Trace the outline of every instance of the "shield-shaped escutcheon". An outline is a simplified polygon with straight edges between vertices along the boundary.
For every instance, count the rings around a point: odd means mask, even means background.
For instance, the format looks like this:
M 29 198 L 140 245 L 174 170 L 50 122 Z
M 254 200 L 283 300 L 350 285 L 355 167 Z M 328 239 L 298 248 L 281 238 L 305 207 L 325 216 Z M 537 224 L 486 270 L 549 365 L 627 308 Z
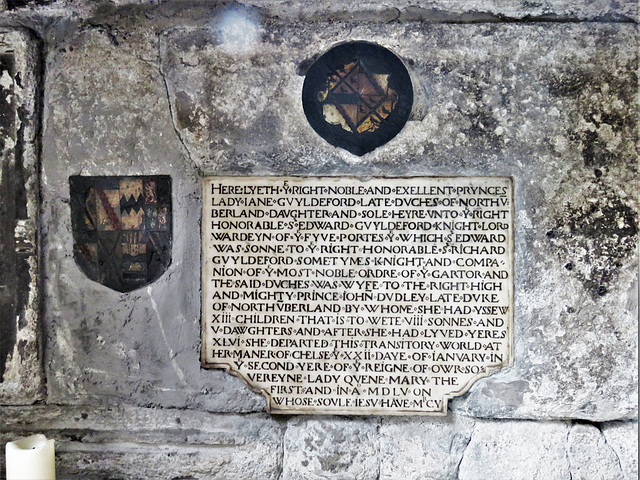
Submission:
M 69 180 L 74 251 L 74 258 L 78 266 L 90 279 L 119 292 L 128 292 L 149 284 L 157 279 L 164 273 L 171 263 L 172 223 L 171 176 L 71 176 Z

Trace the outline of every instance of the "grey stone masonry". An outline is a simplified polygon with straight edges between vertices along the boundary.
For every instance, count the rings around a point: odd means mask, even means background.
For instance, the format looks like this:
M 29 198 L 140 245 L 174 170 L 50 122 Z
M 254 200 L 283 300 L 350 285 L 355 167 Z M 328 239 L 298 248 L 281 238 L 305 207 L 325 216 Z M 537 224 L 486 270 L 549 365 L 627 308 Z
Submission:
M 0 404 L 28 404 L 43 399 L 42 347 L 38 314 L 40 304 L 39 287 L 38 242 L 37 236 L 39 205 L 39 139 L 37 135 L 39 130 L 40 74 L 41 62 L 38 39 L 25 29 L 0 29 L 0 161 L 0 193 L 2 200 L 0 207 L 0 321 Z
M 298 417 L 289 419 L 271 418 L 265 414 L 225 415 L 189 410 L 132 407 L 59 406 L 5 407 L 0 411 L 0 442 L 39 431 L 56 440 L 57 475 L 63 479 L 129 479 L 133 478 L 174 479 L 181 478 L 214 480 L 242 478 L 261 479 L 394 479 L 480 479 L 484 480 L 515 479 L 636 479 L 638 474 L 637 453 L 637 422 L 617 422 L 602 424 L 563 422 L 477 419 L 456 414 L 437 419 L 417 418 Z
M 204 412 L 125 407 L 33 407 L 29 409 L 6 407 L 0 413 L 1 424 L 0 439 L 4 442 L 21 435 L 39 431 L 56 440 L 57 478 L 108 478 L 112 479 L 153 478 L 209 478 L 214 479 L 253 478 L 276 479 L 282 468 L 282 427 L 274 420 L 263 414 L 221 416 Z
M 360 2 L 258 0 L 238 3 L 207 1 L 89 1 L 0 1 L 0 47 L 17 58 L 28 51 L 24 74 L 11 80 L 25 89 L 16 125 L 0 120 L 4 144 L 8 132 L 22 135 L 26 163 L 21 185 L 29 186 L 28 215 L 16 215 L 16 182 L 7 179 L 13 151 L 2 153 L 2 256 L 17 233 L 6 225 L 22 219 L 20 232 L 37 240 L 30 255 L 30 284 L 13 286 L 30 294 L 23 319 L 0 314 L 0 443 L 37 432 L 57 439 L 58 478 L 65 479 L 479 479 L 636 479 L 638 474 L 637 414 L 638 398 L 638 15 L 636 2 L 562 0 L 465 2 L 447 0 Z M 206 175 L 494 176 L 513 177 L 515 206 L 514 365 L 476 382 L 466 395 L 450 400 L 448 417 L 268 416 L 264 399 L 226 371 L 201 369 L 201 178 Z M 171 266 L 156 282 L 128 293 L 118 293 L 86 278 L 73 259 L 69 181 L 71 175 L 170 175 L 172 180 L 173 240 Z M 417 103 L 408 122 L 396 138 L 359 158 L 324 141 L 307 123 L 301 101 L 302 85 L 311 62 L 337 43 L 355 40 L 375 42 L 397 54 L 411 74 Z M 0 94 L 9 85 L 0 71 Z M 5 453 L 1 453 L 0 477 L 4 476 Z

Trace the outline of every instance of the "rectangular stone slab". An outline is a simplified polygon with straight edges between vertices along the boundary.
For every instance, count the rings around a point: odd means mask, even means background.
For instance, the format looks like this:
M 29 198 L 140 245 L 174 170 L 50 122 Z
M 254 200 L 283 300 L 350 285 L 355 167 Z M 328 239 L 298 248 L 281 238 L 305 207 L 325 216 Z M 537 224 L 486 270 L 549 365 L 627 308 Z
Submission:
M 44 322 L 48 402 L 63 404 L 109 402 L 226 412 L 262 411 L 264 400 L 226 372 L 201 369 L 196 352 L 200 345 L 200 239 L 201 173 L 209 175 L 346 175 L 369 176 L 437 175 L 458 176 L 493 175 L 513 177 L 515 209 L 515 364 L 475 383 L 467 394 L 449 401 L 451 411 L 483 418 L 614 420 L 637 417 L 637 197 L 631 194 L 637 178 L 637 27 L 629 23 L 527 23 L 475 24 L 300 22 L 267 22 L 255 56 L 235 58 L 225 54 L 209 26 L 210 16 L 193 16 L 190 25 L 166 31 L 157 42 L 150 41 L 151 23 L 142 17 L 127 37 L 115 31 L 119 45 L 114 46 L 107 30 L 96 28 L 75 30 L 55 40 L 48 58 L 42 151 L 42 218 L 43 258 L 48 268 Z M 167 275 L 147 289 L 123 296 L 86 280 L 69 254 L 73 249 L 67 192 L 69 175 L 134 175 L 171 173 L 174 187 L 174 261 Z M 300 99 L 305 62 L 344 39 L 346 30 L 351 38 L 365 39 L 387 47 L 406 61 L 425 91 L 426 105 L 392 142 L 357 160 L 324 142 L 306 123 Z M 120 20 L 130 25 L 130 12 Z
M 268 410 L 275 413 L 386 414 L 445 414 L 448 398 L 465 393 L 476 379 L 512 362 L 513 306 L 513 195 L 511 179 L 502 177 L 438 177 L 357 179 L 349 177 L 210 177 L 203 181 L 203 366 L 225 368 L 267 397 Z

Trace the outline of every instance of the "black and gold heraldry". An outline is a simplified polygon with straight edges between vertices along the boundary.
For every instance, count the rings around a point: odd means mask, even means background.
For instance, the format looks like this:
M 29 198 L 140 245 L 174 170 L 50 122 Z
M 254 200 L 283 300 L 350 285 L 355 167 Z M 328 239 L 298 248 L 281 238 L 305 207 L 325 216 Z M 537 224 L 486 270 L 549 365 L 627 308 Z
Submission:
M 73 176 L 69 178 L 75 262 L 90 279 L 119 292 L 129 292 L 153 282 L 163 274 L 171 263 L 172 227 L 171 176 L 140 176 L 130 177 L 108 176 Z
M 386 143 L 398 134 L 408 120 L 413 104 L 413 89 L 409 74 L 401 60 L 388 50 L 378 45 L 366 42 L 352 42 L 338 45 L 321 56 L 308 70 L 303 87 L 302 98 L 305 114 L 312 128 L 329 143 L 357 155 L 363 155 Z

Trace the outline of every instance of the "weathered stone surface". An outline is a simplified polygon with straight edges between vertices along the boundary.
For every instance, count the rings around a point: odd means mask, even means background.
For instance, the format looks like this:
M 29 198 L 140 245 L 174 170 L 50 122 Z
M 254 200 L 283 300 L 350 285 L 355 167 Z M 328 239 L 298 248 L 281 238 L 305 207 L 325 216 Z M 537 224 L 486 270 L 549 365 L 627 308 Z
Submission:
M 284 438 L 283 478 L 307 480 L 334 479 L 374 480 L 378 478 L 378 454 L 379 450 L 377 430 L 377 421 L 373 419 L 365 420 L 354 418 L 341 418 L 329 417 L 322 419 L 312 417 L 291 419 L 288 423 Z
M 638 478 L 638 421 L 630 421 L 628 422 L 612 422 L 601 426 L 601 430 L 609 447 L 614 451 L 619 460 L 622 471 L 625 479 L 634 479 Z
M 90 405 L 70 407 L 0 407 L 0 443 L 39 431 L 56 440 L 58 478 L 148 478 L 171 479 L 179 478 L 218 479 L 240 478 L 265 479 L 434 479 L 564 479 L 569 478 L 634 480 L 637 476 L 637 422 L 617 422 L 601 425 L 602 433 L 593 425 L 553 422 L 480 420 L 453 414 L 444 419 L 411 418 L 361 419 L 351 417 L 289 418 L 285 425 L 262 414 L 236 415 L 218 415 L 186 410 L 122 407 L 102 408 Z M 0 454 L 0 475 L 4 475 L 4 458 Z
M 299 1 L 294 4 L 284 0 L 248 0 L 236 2 L 236 7 L 255 9 L 265 16 L 271 16 L 294 21 L 313 19 L 376 21 L 409 21 L 420 20 L 434 22 L 461 21 L 469 22 L 523 20 L 574 21 L 629 21 L 637 18 L 636 4 L 631 0 L 616 1 L 612 0 L 587 1 L 583 0 L 543 0 L 535 2 L 509 1 L 488 1 L 475 0 L 463 2 L 456 0 L 431 0 L 427 2 L 413 2 L 409 0 L 390 0 L 379 2 L 371 0 L 359 1 L 356 9 L 347 7 L 341 2 L 333 0 L 314 1 L 310 0 Z M 161 10 L 164 15 L 179 9 L 211 9 L 211 3 L 204 0 L 161 0 L 114 0 L 108 5 L 100 4 L 96 6 L 92 0 L 76 0 L 69 6 L 74 10 L 89 14 L 93 11 L 117 7 L 124 8 L 135 6 L 141 6 L 151 10 Z M 0 5 L 0 11 L 6 8 L 18 13 L 22 10 L 32 10 L 42 5 L 63 6 L 69 2 L 50 0 L 5 0 Z
M 317 2 L 312 0 L 299 2 L 295 11 L 290 10 L 289 3 L 283 0 L 252 0 L 243 4 L 257 6 L 266 10 L 273 15 L 288 18 L 297 19 L 327 15 L 337 19 L 365 19 L 374 12 L 383 20 L 399 20 L 403 21 L 419 19 L 435 21 L 444 21 L 456 19 L 471 21 L 476 20 L 495 20 L 507 18 L 517 19 L 544 18 L 552 20 L 565 18 L 582 19 L 600 19 L 623 20 L 634 18 L 637 13 L 632 1 L 616 2 L 608 0 L 591 2 L 579 0 L 544 0 L 539 2 L 495 1 L 488 2 L 479 0 L 461 2 L 457 0 L 439 0 L 424 2 L 414 2 L 402 0 L 380 2 L 372 1 L 359 2 L 357 11 L 347 8 L 339 2 L 328 0 Z
M 200 412 L 122 407 L 103 409 L 94 406 L 65 408 L 55 407 L 19 408 L 0 408 L 0 443 L 34 432 L 43 433 L 56 440 L 56 466 L 58 478 L 106 478 L 115 479 L 152 478 L 156 479 L 195 478 L 206 480 L 238 478 L 277 479 L 281 469 L 281 454 L 282 430 L 276 422 L 262 415 L 218 416 Z M 4 456 L 0 457 L 0 475 L 4 476 Z
M 264 408 L 264 400 L 246 389 L 240 381 L 221 372 L 202 371 L 199 362 L 200 314 L 199 266 L 200 262 L 200 186 L 193 167 L 186 161 L 173 129 L 163 80 L 158 68 L 156 38 L 143 34 L 130 43 L 115 44 L 108 34 L 100 29 L 91 29 L 72 38 L 49 56 L 42 167 L 43 185 L 43 203 L 42 232 L 47 270 L 46 295 L 44 322 L 48 347 L 46 354 L 49 400 L 62 403 L 97 402 L 198 408 L 221 411 L 244 411 Z M 68 176 L 77 175 L 106 175 L 170 174 L 173 187 L 173 261 L 167 272 L 153 284 L 129 294 L 120 294 L 85 278 L 73 260 Z
M 425 478 L 496 479 L 637 478 L 637 422 L 573 423 L 511 419 L 581 419 L 599 421 L 637 418 L 637 149 L 637 25 L 624 23 L 493 23 L 501 18 L 624 21 L 637 15 L 635 1 L 455 2 L 360 2 L 357 12 L 341 3 L 260 1 L 227 29 L 221 25 L 223 6 L 204 2 L 125 2 L 54 2 L 46 6 L 32 5 L 2 13 L 2 24 L 26 24 L 46 38 L 41 220 L 44 269 L 43 325 L 49 406 L 34 408 L 0 408 L 0 441 L 42 431 L 58 439 L 61 478 Z M 264 409 L 264 400 L 227 373 L 200 370 L 200 174 L 271 175 L 508 175 L 514 178 L 516 196 L 515 365 L 477 383 L 465 397 L 451 401 L 450 417 L 434 420 L 419 418 L 300 418 L 272 421 L 261 414 L 214 415 L 203 412 L 250 412 Z M 84 278 L 73 261 L 68 199 L 68 176 L 171 174 L 175 214 L 174 260 L 168 272 L 150 287 L 119 295 Z M 344 40 L 370 40 L 390 48 L 404 60 L 425 96 L 421 109 L 393 141 L 360 159 L 328 145 L 309 128 L 301 109 L 300 90 L 311 59 Z M 25 403 L 38 399 L 36 392 L 17 401 Z M 129 409 L 126 404 L 163 407 Z M 470 20 L 482 24 L 440 24 Z M 62 409 L 54 403 L 78 405 Z
M 628 189 L 637 175 L 635 144 L 635 101 L 637 56 L 634 48 L 635 30 L 631 25 L 387 25 L 382 29 L 375 25 L 335 24 L 263 25 L 263 37 L 241 53 L 229 53 L 217 30 L 198 27 L 174 29 L 162 36 L 161 51 L 176 128 L 196 164 L 206 173 L 245 174 L 467 175 L 473 173 L 514 176 L 516 184 L 516 325 L 515 366 L 476 385 L 465 399 L 452 402 L 452 408 L 475 415 L 520 418 L 582 418 L 603 421 L 637 415 L 637 317 L 636 283 L 637 201 Z M 308 60 L 345 38 L 344 29 L 349 28 L 348 37 L 378 42 L 397 52 L 409 65 L 427 93 L 428 106 L 423 121 L 412 120 L 393 141 L 360 159 L 328 145 L 306 125 L 299 97 L 303 76 Z
M 616 424 L 616 428 L 625 429 L 624 447 L 620 448 L 620 443 L 613 446 L 607 441 L 605 431 L 611 427 L 604 427 L 602 432 L 595 425 L 578 423 L 514 421 L 493 422 L 479 419 L 474 426 L 472 436 L 459 467 L 459 477 L 450 478 L 490 480 L 506 478 L 513 479 L 603 479 L 637 479 L 637 450 L 632 449 L 634 441 L 629 434 L 638 423 L 633 422 Z
M 634 115 L 627 102 L 633 101 L 635 53 L 629 46 L 635 31 L 632 26 L 554 25 L 425 25 L 414 23 L 396 27 L 341 23 L 340 24 L 261 25 L 262 39 L 246 46 L 244 53 L 234 55 L 225 50 L 225 40 L 215 28 L 183 28 L 167 31 L 163 49 L 163 61 L 178 127 L 197 164 L 208 173 L 228 170 L 229 155 L 239 160 L 236 169 L 258 172 L 324 172 L 328 169 L 364 174 L 382 174 L 395 169 L 397 174 L 415 174 L 459 168 L 521 169 L 533 162 L 557 162 L 564 156 L 565 169 L 580 157 L 577 152 L 584 150 L 585 160 L 593 155 L 594 143 L 605 142 L 610 130 L 611 141 L 605 143 L 610 157 L 629 160 L 633 147 L 622 138 L 633 134 Z M 334 44 L 349 39 L 364 39 L 385 45 L 403 58 L 428 94 L 427 118 L 409 123 L 397 138 L 360 160 L 327 144 L 310 129 L 303 114 L 299 94 L 304 80 L 291 74 L 304 75 L 308 62 Z M 596 136 L 581 119 L 595 114 L 603 124 Z M 325 158 L 318 166 L 308 149 Z M 548 165 L 540 174 L 554 171 L 556 165 Z M 531 158 L 534 153 L 545 158 Z M 207 130 L 207 124 L 218 128 Z
M 570 465 L 567 456 L 567 436 L 570 428 L 566 423 L 515 421 L 496 422 L 478 421 L 459 467 L 459 480 L 495 480 L 508 478 L 512 480 L 525 480 L 538 479 L 563 480 L 571 477 Z
M 614 450 L 608 445 L 604 436 L 598 428 L 592 425 L 576 424 L 571 429 L 568 438 L 568 457 L 570 464 L 571 478 L 583 480 L 591 479 L 614 480 L 624 478 L 620 459 Z
M 262 410 L 265 401 L 223 372 L 202 372 L 199 366 L 199 224 L 200 199 L 198 174 L 513 175 L 516 193 L 515 366 L 476 384 L 465 398 L 451 401 L 451 409 L 480 417 L 619 419 L 637 416 L 637 309 L 636 284 L 637 200 L 628 188 L 637 176 L 635 147 L 636 33 L 632 24 L 508 24 L 462 25 L 330 23 L 284 24 L 247 17 L 242 25 L 260 31 L 250 44 L 225 35 L 212 18 L 178 26 L 133 15 L 124 19 L 110 12 L 114 26 L 70 31 L 48 55 L 43 162 L 43 236 L 48 274 L 45 325 L 48 337 L 47 362 L 51 400 L 58 402 L 100 401 L 197 408 L 219 411 Z M 73 262 L 67 196 L 69 174 L 99 175 L 172 174 L 174 189 L 174 261 L 168 272 L 150 287 L 122 296 L 85 279 Z M 299 98 L 306 64 L 333 44 L 346 39 L 365 39 L 383 44 L 405 59 L 426 92 L 426 115 L 412 121 L 388 144 L 359 159 L 326 143 L 306 123 Z
M 4 29 L 0 33 L 0 118 L 0 357 L 0 404 L 28 404 L 43 399 L 43 377 L 41 359 L 41 344 L 39 320 L 39 270 L 37 237 L 38 193 L 38 114 L 40 53 L 38 40 L 25 31 Z
M 634 479 L 637 468 L 637 452 L 634 448 L 633 430 L 637 423 L 619 423 L 603 426 L 603 433 L 593 425 L 577 423 L 506 420 L 502 421 L 480 420 L 454 414 L 446 418 L 383 418 L 375 434 L 377 422 L 373 419 L 363 424 L 362 420 L 344 419 L 293 419 L 288 422 L 284 445 L 285 450 L 283 478 L 354 478 L 455 480 L 544 479 L 588 478 L 597 479 Z M 612 440 L 617 433 L 622 443 Z
M 452 480 L 458 478 L 458 469 L 475 427 L 475 420 L 451 413 L 448 417 L 439 419 L 407 418 L 392 418 L 383 420 L 380 429 L 380 480 L 404 479 L 409 480 Z

